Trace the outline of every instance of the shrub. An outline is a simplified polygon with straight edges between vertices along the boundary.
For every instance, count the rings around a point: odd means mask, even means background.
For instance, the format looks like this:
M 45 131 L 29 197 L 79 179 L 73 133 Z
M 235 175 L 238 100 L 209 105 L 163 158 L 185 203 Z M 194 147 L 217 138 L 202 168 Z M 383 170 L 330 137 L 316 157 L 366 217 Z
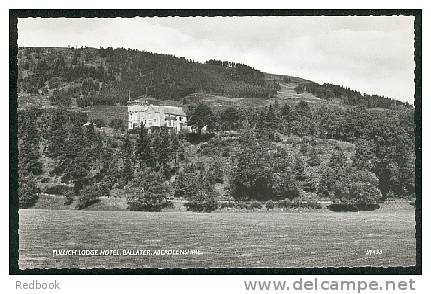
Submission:
M 224 173 L 222 168 L 222 164 L 219 160 L 215 159 L 211 164 L 207 173 L 207 177 L 211 184 L 219 183 L 223 183 L 224 179 Z
M 364 204 L 344 203 L 335 203 L 328 206 L 328 209 L 335 212 L 348 212 L 367 211 L 372 211 L 380 208 L 380 204 Z
M 290 208 L 292 205 L 292 201 L 288 199 L 282 199 L 284 200 L 280 200 L 276 202 L 276 204 L 277 208 L 284 209 Z
M 42 178 L 40 182 L 43 183 L 47 183 L 51 180 L 50 179 L 49 177 L 46 177 Z
M 249 203 L 249 208 L 252 209 L 261 209 L 263 206 L 261 202 L 259 201 L 253 201 Z
M 294 208 L 298 208 L 302 207 L 302 200 L 298 197 L 299 198 L 294 198 L 292 201 L 291 207 Z
M 66 196 L 66 202 L 65 200 L 64 205 L 68 205 L 72 204 L 72 203 L 74 200 L 74 196 L 73 191 L 69 191 L 71 192 L 66 193 L 65 198 Z
M 163 201 L 162 208 L 163 209 L 173 209 L 174 207 L 174 203 L 171 201 L 165 201 L 164 203 Z
M 241 209 L 248 209 L 248 207 L 249 207 L 247 203 L 243 202 L 238 202 L 237 205 L 238 208 Z
M 104 120 L 99 118 L 91 120 L 91 124 L 92 123 L 98 128 L 105 127 L 106 125 Z
M 124 130 L 125 128 L 124 123 L 121 119 L 115 118 L 111 120 L 109 124 L 110 127 L 116 130 Z
M 201 212 L 210 212 L 214 211 L 218 208 L 218 204 L 216 200 L 214 199 L 209 199 L 207 200 L 199 201 L 193 200 L 186 203 L 185 202 L 185 207 L 186 207 L 188 211 Z
M 68 186 L 59 184 L 59 185 L 50 186 L 46 186 L 43 191 L 44 193 L 56 195 L 61 195 L 66 196 L 73 192 L 73 187 Z
M 322 205 L 316 201 L 312 200 L 314 201 L 307 201 L 306 206 L 307 208 L 312 209 L 322 209 Z
M 167 204 L 166 203 L 171 193 L 170 187 L 165 182 L 162 175 L 148 170 L 137 174 L 136 178 L 131 183 L 126 189 L 128 209 L 134 211 L 161 211 Z
M 29 208 L 33 206 L 37 201 L 38 200 L 38 196 L 37 194 L 38 190 L 35 183 L 33 179 L 29 177 L 27 177 L 27 178 L 19 180 L 18 193 L 19 204 L 19 208 Z
M 341 203 L 333 203 L 335 204 L 330 204 L 327 208 L 332 211 L 337 212 L 355 212 L 359 211 L 358 207 L 357 206 L 353 204 Z
M 78 209 L 83 209 L 91 205 L 100 201 L 99 197 L 104 195 L 104 191 L 101 186 L 101 185 L 97 184 L 93 184 L 85 187 L 81 190 L 81 195 L 79 199 L 78 203 L 76 207 Z
M 220 207 L 221 209 L 226 208 L 236 208 L 238 205 L 239 204 L 234 202 L 228 201 L 230 202 L 222 202 L 220 205 Z
M 274 209 L 275 204 L 274 203 L 272 200 L 268 200 L 265 204 L 265 208 L 268 210 L 270 210 Z

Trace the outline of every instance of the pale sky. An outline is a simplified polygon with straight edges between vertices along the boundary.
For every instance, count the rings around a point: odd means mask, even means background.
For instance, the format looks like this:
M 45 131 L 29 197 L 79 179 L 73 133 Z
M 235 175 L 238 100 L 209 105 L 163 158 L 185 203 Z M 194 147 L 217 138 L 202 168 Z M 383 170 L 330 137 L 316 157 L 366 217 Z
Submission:
M 297 76 L 321 83 L 326 82 L 343 85 L 368 94 L 377 94 L 413 103 L 414 97 L 414 16 L 350 16 L 338 17 L 318 16 L 282 17 L 198 17 L 134 18 L 114 18 L 110 19 L 94 18 L 27 18 L 18 20 L 18 45 L 33 47 L 53 46 L 58 47 L 76 46 L 101 47 L 121 47 L 174 55 L 203 62 L 209 59 L 218 59 L 243 63 L 265 72 Z

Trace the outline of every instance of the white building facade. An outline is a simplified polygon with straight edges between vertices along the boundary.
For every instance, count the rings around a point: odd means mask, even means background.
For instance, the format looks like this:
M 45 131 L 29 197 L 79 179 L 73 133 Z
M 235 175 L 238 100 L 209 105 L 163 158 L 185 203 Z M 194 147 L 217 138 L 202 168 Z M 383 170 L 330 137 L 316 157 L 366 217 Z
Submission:
M 142 122 L 145 128 L 160 127 L 166 127 L 171 129 L 177 133 L 184 131 L 189 132 L 190 128 L 187 124 L 187 118 L 185 113 L 181 107 L 169 106 L 160 106 L 148 105 L 144 103 L 136 103 L 128 106 L 128 130 L 139 128 Z

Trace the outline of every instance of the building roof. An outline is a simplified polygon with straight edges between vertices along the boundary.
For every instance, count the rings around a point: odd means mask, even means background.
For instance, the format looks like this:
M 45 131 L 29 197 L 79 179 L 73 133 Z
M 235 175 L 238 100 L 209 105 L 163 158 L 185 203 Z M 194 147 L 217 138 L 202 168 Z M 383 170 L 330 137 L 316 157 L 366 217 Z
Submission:
M 167 114 L 171 114 L 181 116 L 187 116 L 181 107 L 169 106 L 157 106 L 159 107 L 159 111 L 164 113 Z
M 153 104 L 148 105 L 140 104 L 142 105 L 136 104 L 130 104 L 128 107 L 128 111 L 146 112 L 150 110 L 151 108 L 154 112 L 159 113 L 168 114 L 179 116 L 186 116 L 186 114 L 182 108 L 183 107 L 169 106 L 161 106 L 151 105 Z

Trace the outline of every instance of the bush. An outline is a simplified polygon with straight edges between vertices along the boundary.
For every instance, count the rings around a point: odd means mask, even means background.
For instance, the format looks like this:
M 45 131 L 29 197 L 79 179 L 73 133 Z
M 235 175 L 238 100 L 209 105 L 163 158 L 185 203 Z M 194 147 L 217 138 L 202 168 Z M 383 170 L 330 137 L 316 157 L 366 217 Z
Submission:
M 109 124 L 110 127 L 116 130 L 125 130 L 125 128 L 123 120 L 116 118 L 115 118 L 111 120 Z
M 35 183 L 33 179 L 29 177 L 26 178 L 21 180 L 22 179 L 19 180 L 18 193 L 19 204 L 19 208 L 29 208 L 33 206 L 37 201 L 38 200 L 38 196 L 37 194 L 38 190 Z
M 91 205 L 100 201 L 99 197 L 105 195 L 104 193 L 104 189 L 98 184 L 93 184 L 83 188 L 81 191 L 81 195 L 79 199 L 78 203 L 76 207 L 78 209 L 83 209 Z
M 91 124 L 92 123 L 98 128 L 105 127 L 106 125 L 104 120 L 99 118 L 91 120 Z
M 229 201 L 230 202 L 222 202 L 220 205 L 220 209 L 227 208 L 234 208 L 238 207 L 238 203 L 233 202 Z
M 171 194 L 170 186 L 164 182 L 163 176 L 159 173 L 156 173 L 148 170 L 143 172 L 138 173 L 126 189 L 128 209 L 134 211 L 160 211 L 168 206 L 167 201 Z
M 132 211 L 142 211 L 159 212 L 168 205 L 165 200 L 154 197 L 149 197 L 148 193 L 142 192 L 142 196 L 138 196 L 128 197 L 127 199 L 128 205 L 128 209 Z
M 359 203 L 361 204 L 357 204 L 358 209 L 361 211 L 373 211 L 380 208 L 380 205 L 376 203 L 369 204 Z
M 303 207 L 305 206 L 306 208 L 311 209 L 322 209 L 322 205 L 316 201 L 307 201 L 307 203 L 302 203 L 305 204 Z
M 162 208 L 163 209 L 173 209 L 174 207 L 174 203 L 171 201 L 165 201 L 164 203 L 163 201 Z
M 353 204 L 341 203 L 336 204 L 334 203 L 335 204 L 330 204 L 327 208 L 332 211 L 337 212 L 355 212 L 359 211 L 358 207 L 357 206 Z
M 292 201 L 288 199 L 282 199 L 284 200 L 280 200 L 276 202 L 276 207 L 282 209 L 287 209 L 292 207 Z
M 259 201 L 252 201 L 251 204 L 250 202 L 248 207 L 251 209 L 261 209 L 263 206 L 261 202 Z
M 69 191 L 71 192 L 66 193 L 65 198 L 66 196 L 66 202 L 65 200 L 64 205 L 68 205 L 72 204 L 72 203 L 74 200 L 74 196 L 73 191 Z
M 274 209 L 275 204 L 274 203 L 272 200 L 268 200 L 265 204 L 265 208 L 268 210 L 270 210 Z
M 72 193 L 74 188 L 66 185 L 63 185 L 59 184 L 61 185 L 48 186 L 43 189 L 43 192 L 47 194 L 59 195 L 66 196 Z
M 211 184 L 219 183 L 223 183 L 224 181 L 224 173 L 222 167 L 222 163 L 218 160 L 217 159 L 213 161 L 209 168 L 206 177 L 207 175 L 207 178 Z
M 241 209 L 248 209 L 249 207 L 249 205 L 247 203 L 243 202 L 238 202 L 237 205 L 238 208 Z
M 206 142 L 213 138 L 216 135 L 212 133 L 201 134 L 197 133 L 189 133 L 185 135 L 186 139 L 186 140 L 192 144 L 200 144 L 198 143 Z
M 201 212 L 210 212 L 214 211 L 218 208 L 218 204 L 216 200 L 214 199 L 208 199 L 210 200 L 200 201 L 188 201 L 188 202 L 184 204 L 188 211 Z
M 347 212 L 368 211 L 372 211 L 380 208 L 380 204 L 366 204 L 360 203 L 362 204 L 344 203 L 335 203 L 328 206 L 328 209 L 335 212 Z

